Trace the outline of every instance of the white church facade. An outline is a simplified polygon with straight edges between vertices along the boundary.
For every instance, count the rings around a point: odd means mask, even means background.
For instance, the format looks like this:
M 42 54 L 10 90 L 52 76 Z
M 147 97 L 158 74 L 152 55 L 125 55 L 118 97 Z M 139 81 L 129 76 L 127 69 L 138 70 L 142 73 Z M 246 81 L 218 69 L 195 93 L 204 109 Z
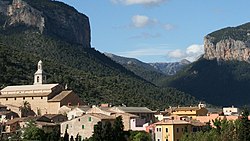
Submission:
M 68 90 L 64 89 L 64 87 L 58 84 L 46 84 L 46 76 L 43 71 L 42 65 L 42 61 L 38 61 L 38 68 L 35 74 L 34 75 L 34 84 L 32 85 L 9 86 L 6 87 L 1 90 L 0 91 L 0 103 L 7 106 L 8 108 L 17 113 L 20 115 L 20 111 L 19 109 L 23 104 L 26 101 L 30 103 L 31 109 L 34 113 L 38 115 L 41 114 L 41 115 L 46 114 L 58 114 L 58 112 L 61 106 L 66 105 L 77 105 L 82 104 L 82 102 L 79 97 L 79 96 L 75 94 L 72 90 Z

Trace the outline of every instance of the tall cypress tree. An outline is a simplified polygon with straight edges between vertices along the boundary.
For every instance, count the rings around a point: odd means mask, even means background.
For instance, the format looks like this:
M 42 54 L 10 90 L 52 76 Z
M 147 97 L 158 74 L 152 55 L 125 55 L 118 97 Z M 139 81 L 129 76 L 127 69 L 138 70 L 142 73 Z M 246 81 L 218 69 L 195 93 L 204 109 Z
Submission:
M 103 133 L 103 129 L 102 125 L 103 127 L 102 122 L 99 121 L 97 124 L 97 125 L 94 126 L 94 130 L 93 139 L 95 141 L 103 141 L 103 136 L 102 138 Z
M 124 136 L 124 127 L 123 123 L 122 118 L 120 115 L 119 118 L 118 116 L 114 122 L 113 129 L 113 133 L 115 141 L 125 141 L 126 140 Z
M 105 122 L 103 129 L 102 135 L 103 139 L 103 141 L 114 141 L 113 132 L 112 126 L 110 122 L 111 121 L 106 121 L 108 122 Z

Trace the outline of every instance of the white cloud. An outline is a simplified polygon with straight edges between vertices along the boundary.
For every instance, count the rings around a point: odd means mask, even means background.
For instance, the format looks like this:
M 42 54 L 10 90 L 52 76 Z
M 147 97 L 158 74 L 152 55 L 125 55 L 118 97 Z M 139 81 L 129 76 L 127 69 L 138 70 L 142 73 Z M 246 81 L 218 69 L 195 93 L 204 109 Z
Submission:
M 157 24 L 157 20 L 155 19 L 150 19 L 149 17 L 142 15 L 136 15 L 132 17 L 132 25 L 135 27 L 140 28 L 151 25 Z
M 168 0 L 111 0 L 112 2 L 118 4 L 116 3 L 120 3 L 126 5 L 150 5 L 148 6 L 158 5 L 163 3 Z
M 171 24 L 164 24 L 163 27 L 165 30 L 170 30 L 174 29 L 174 26 Z
M 132 24 L 132 26 L 138 28 L 151 27 L 149 26 L 154 27 L 158 27 L 162 28 L 166 30 L 170 30 L 174 29 L 174 26 L 172 24 L 164 23 L 164 24 L 160 22 L 156 19 L 154 19 L 144 15 L 135 15 L 131 18 Z
M 170 51 L 167 53 L 167 56 L 170 58 L 181 58 L 185 57 L 185 52 L 181 51 L 183 50 L 177 49 L 176 50 Z
M 190 61 L 194 61 L 198 59 L 198 57 L 204 53 L 204 49 L 203 45 L 202 45 L 195 44 L 191 45 L 184 50 L 182 50 L 178 49 L 167 52 L 167 58 L 175 60 L 186 59 Z
M 143 32 L 143 33 L 133 36 L 130 37 L 130 39 L 148 39 L 157 38 L 161 37 L 161 34 L 159 33 L 151 33 Z

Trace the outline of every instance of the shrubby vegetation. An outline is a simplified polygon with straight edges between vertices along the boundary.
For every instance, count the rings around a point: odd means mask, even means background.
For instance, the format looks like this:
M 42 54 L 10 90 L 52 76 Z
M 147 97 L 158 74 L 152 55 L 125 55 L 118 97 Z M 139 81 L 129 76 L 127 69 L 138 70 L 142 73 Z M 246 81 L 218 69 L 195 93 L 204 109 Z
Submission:
M 181 140 L 182 141 L 249 141 L 250 139 L 250 122 L 248 118 L 249 112 L 246 110 L 244 110 L 242 117 L 242 118 L 235 121 L 229 121 L 221 119 L 217 119 L 214 121 L 213 122 L 215 126 L 215 128 L 211 128 L 211 130 L 202 131 L 194 133 L 184 135 Z
M 248 23 L 235 27 L 229 27 L 213 32 L 208 35 L 212 37 L 213 37 L 213 41 L 211 41 L 215 44 L 220 41 L 222 40 L 229 39 L 239 40 L 245 42 L 250 40 L 250 36 L 248 34 L 250 33 L 249 31 L 250 27 L 250 23 Z

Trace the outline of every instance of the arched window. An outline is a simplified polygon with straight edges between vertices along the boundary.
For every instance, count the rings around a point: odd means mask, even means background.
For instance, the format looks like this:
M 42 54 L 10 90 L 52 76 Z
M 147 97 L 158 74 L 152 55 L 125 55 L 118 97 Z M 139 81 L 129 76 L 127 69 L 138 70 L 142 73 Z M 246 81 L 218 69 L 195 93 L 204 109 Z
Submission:
M 37 76 L 37 83 L 39 83 L 39 76 Z

